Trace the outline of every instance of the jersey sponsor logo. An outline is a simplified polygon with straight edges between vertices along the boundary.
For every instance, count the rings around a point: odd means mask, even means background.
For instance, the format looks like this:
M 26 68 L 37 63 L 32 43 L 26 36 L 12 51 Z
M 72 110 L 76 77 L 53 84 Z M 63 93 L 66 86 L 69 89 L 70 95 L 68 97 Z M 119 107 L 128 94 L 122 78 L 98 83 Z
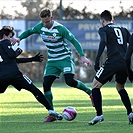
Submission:
M 24 79 L 30 84 L 33 82 L 25 75 L 23 75 Z
M 71 67 L 65 67 L 64 70 L 64 72 L 71 71 Z

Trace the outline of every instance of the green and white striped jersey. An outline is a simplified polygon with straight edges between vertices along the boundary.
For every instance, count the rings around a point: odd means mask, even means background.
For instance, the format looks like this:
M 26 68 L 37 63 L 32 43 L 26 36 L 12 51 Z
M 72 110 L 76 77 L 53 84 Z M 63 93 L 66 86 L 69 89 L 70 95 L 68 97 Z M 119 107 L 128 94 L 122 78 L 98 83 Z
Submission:
M 24 32 L 19 36 L 20 40 L 21 40 L 33 34 L 39 34 L 43 40 L 46 47 L 47 47 L 48 53 L 48 61 L 54 61 L 61 60 L 63 59 L 71 56 L 71 51 L 70 47 L 67 42 L 67 40 L 72 43 L 80 55 L 80 56 L 84 56 L 84 53 L 80 44 L 76 39 L 75 37 L 66 27 L 55 21 L 54 22 L 53 26 L 49 29 L 48 29 L 44 26 L 42 22 L 41 22 L 37 24 L 33 27 Z

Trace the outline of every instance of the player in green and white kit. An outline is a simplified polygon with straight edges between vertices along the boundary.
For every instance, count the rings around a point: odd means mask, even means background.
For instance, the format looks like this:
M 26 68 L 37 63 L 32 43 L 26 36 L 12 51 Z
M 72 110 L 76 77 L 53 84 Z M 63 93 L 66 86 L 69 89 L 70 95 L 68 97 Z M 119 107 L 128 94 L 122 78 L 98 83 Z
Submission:
M 90 96 L 93 105 L 93 99 L 91 94 L 92 92 L 87 86 L 80 81 L 74 79 L 75 69 L 75 65 L 72 59 L 72 52 L 66 41 L 67 40 L 72 43 L 78 52 L 81 58 L 83 64 L 85 63 L 89 66 L 93 65 L 92 64 L 90 60 L 85 57 L 83 50 L 81 45 L 75 37 L 66 27 L 59 23 L 53 20 L 52 12 L 48 9 L 42 9 L 39 15 L 41 20 L 41 21 L 33 27 L 27 30 L 21 34 L 18 38 L 14 38 L 12 41 L 14 42 L 12 43 L 21 42 L 19 41 L 33 34 L 39 34 L 43 40 L 47 48 L 48 52 L 48 58 L 46 66 L 44 73 L 44 79 L 43 83 L 44 93 L 46 97 L 53 107 L 53 103 L 52 101 L 53 97 L 52 94 L 51 87 L 56 78 L 60 76 L 60 75 L 62 72 L 65 78 L 65 81 L 68 86 L 74 87 L 84 91 L 85 92 Z M 45 121 L 45 122 L 49 122 L 54 121 L 56 120 L 50 117 L 52 116 L 48 116 Z

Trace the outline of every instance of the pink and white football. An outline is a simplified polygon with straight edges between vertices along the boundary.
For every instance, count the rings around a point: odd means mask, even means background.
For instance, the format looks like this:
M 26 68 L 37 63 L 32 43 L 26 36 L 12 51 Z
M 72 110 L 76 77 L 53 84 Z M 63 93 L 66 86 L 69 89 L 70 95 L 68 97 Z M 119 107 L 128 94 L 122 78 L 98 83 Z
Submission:
M 62 111 L 62 115 L 65 120 L 70 121 L 74 120 L 75 119 L 77 115 L 77 111 L 75 110 L 76 109 L 70 106 L 67 107 L 63 109 L 65 110 Z

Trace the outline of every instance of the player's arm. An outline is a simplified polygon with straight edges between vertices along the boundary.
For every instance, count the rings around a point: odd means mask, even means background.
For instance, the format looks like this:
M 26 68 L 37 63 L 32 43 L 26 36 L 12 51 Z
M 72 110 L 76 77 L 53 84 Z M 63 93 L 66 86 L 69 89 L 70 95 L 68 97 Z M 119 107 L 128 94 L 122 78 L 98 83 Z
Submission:
M 11 43 L 9 40 L 6 40 L 5 43 L 2 44 L 2 46 L 4 50 L 7 54 L 9 57 L 10 58 L 15 58 L 21 54 L 22 52 L 23 51 L 19 48 L 18 48 L 15 50 L 13 50 Z
M 94 67 L 95 71 L 98 71 L 100 67 L 99 64 L 100 64 L 99 61 L 100 63 L 100 58 L 105 48 L 107 42 L 106 33 L 103 29 L 99 29 L 100 41 L 97 55 L 95 61 Z
M 84 53 L 83 50 L 82 46 L 81 45 L 77 39 L 75 37 L 66 27 L 63 26 L 59 28 L 59 33 L 61 33 L 63 37 L 73 44 L 73 45 L 76 49 L 80 56 L 82 61 L 82 64 L 87 63 L 87 65 L 91 66 L 92 64 L 92 62 L 88 59 L 86 58 Z
M 34 62 L 32 61 L 37 62 L 42 62 L 43 60 L 43 55 L 39 53 L 34 56 L 29 58 L 16 58 L 16 62 L 19 63 L 23 63 Z
M 40 28 L 40 23 L 34 26 L 35 27 L 30 28 L 22 33 L 18 38 L 13 38 L 11 39 L 13 46 L 16 42 L 19 43 L 20 43 L 21 40 L 26 38 L 33 34 L 37 34 L 38 32 L 38 28 Z

